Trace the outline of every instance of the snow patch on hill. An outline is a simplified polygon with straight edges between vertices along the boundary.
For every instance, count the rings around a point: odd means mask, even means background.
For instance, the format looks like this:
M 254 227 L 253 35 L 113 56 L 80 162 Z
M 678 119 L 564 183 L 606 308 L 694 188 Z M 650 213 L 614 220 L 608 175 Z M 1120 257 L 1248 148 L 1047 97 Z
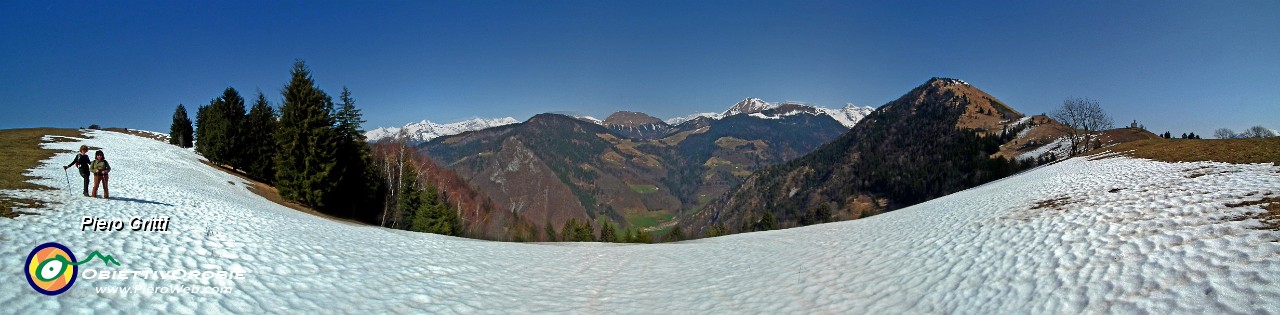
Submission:
M 280 206 L 249 192 L 245 181 L 205 165 L 195 153 L 145 138 L 94 130 L 93 139 L 45 144 L 48 148 L 71 150 L 83 144 L 104 148 L 113 165 L 113 200 L 89 199 L 69 189 L 2 191 L 7 195 L 56 202 L 34 214 L 0 221 L 0 300 L 13 313 L 161 312 L 166 313 L 575 313 L 956 313 L 979 314 L 1036 313 L 1268 313 L 1280 309 L 1280 234 L 1250 216 L 1263 210 L 1257 206 L 1230 205 L 1280 195 L 1280 167 L 1269 164 L 1167 163 L 1131 158 L 1071 159 L 900 210 L 860 220 L 675 243 L 645 245 L 500 243 L 409 232 L 328 220 Z M 28 288 L 21 263 L 34 245 L 57 240 L 82 258 L 90 249 L 113 255 L 125 270 L 225 270 L 246 272 L 245 279 L 228 281 L 193 279 L 152 280 L 79 279 L 69 291 L 53 299 Z M 79 230 L 83 216 L 117 219 L 156 216 L 172 217 L 170 232 L 88 232 Z M 96 293 L 98 286 L 230 286 L 231 292 L 210 294 Z M 57 167 L 73 156 L 64 151 L 27 172 L 38 185 L 66 187 Z

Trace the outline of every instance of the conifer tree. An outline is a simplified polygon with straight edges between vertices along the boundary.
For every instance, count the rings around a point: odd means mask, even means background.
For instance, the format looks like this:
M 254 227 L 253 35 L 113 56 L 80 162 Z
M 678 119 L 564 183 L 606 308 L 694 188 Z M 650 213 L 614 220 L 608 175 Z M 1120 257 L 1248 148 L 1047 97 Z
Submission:
M 614 226 L 610 222 L 606 220 L 602 224 L 599 241 L 602 242 L 618 242 L 616 232 Z
M 557 233 L 554 228 L 548 217 L 545 226 L 544 224 L 545 229 L 544 234 L 545 232 L 546 240 L 549 241 L 554 242 L 558 240 Z
M 360 112 L 355 106 L 355 101 L 348 89 L 344 86 L 339 98 L 340 103 L 333 115 L 335 122 L 335 133 L 337 141 L 336 163 L 338 180 L 334 193 L 330 194 L 326 204 L 334 210 L 354 217 L 361 215 L 356 213 L 358 208 L 374 200 L 375 186 L 371 185 L 376 182 L 369 179 L 377 174 L 371 167 L 371 154 L 360 126 L 364 121 Z
M 578 241 L 587 242 L 593 242 L 597 240 L 594 234 L 594 228 L 591 223 L 591 221 L 586 221 L 581 223 L 577 227 L 577 237 Z
M 389 227 L 399 229 L 403 229 L 407 227 L 412 230 L 412 220 L 423 206 L 424 195 L 420 186 L 417 181 L 417 175 L 416 168 L 410 164 L 405 167 L 403 176 L 400 179 L 398 197 Z M 408 222 L 408 224 L 402 224 L 402 222 Z
M 244 136 L 242 140 L 244 144 L 243 157 L 243 168 L 248 176 L 268 183 L 272 183 L 275 175 L 274 168 L 274 163 L 276 143 L 274 137 L 277 123 L 275 110 L 271 106 L 261 91 L 259 91 L 256 99 L 249 112 L 244 125 Z
M 685 233 L 681 227 L 677 224 L 678 225 L 673 226 L 669 232 L 664 236 L 664 242 L 676 242 L 681 241 L 686 239 Z
M 206 123 L 199 128 L 204 129 L 199 145 L 203 147 L 202 152 L 209 161 L 221 165 L 229 165 L 239 168 L 243 168 L 241 161 L 243 157 L 243 149 L 241 145 L 243 122 L 245 115 L 244 100 L 234 88 L 228 87 L 220 97 L 211 100 L 204 118 Z
M 760 222 L 760 227 L 756 230 L 764 231 L 777 229 L 778 225 L 777 221 L 775 217 L 771 211 L 765 211 L 763 216 Z
M 170 136 L 169 143 L 184 148 L 192 148 L 194 127 L 183 104 L 179 104 L 174 113 L 169 136 Z
M 304 204 L 323 208 L 326 196 L 336 189 L 340 171 L 337 167 L 336 150 L 339 144 L 337 135 L 333 127 L 336 123 L 331 115 L 333 104 L 332 99 L 316 86 L 309 70 L 302 60 L 296 61 L 291 73 L 291 79 L 282 92 L 284 96 L 276 139 L 278 153 L 275 160 L 276 186 L 282 198 L 298 201 Z
M 209 114 L 208 115 L 209 105 L 202 105 L 197 108 L 195 138 L 196 141 L 195 146 L 196 152 L 207 156 L 207 147 L 205 144 L 207 137 L 208 139 L 207 130 L 210 128 L 206 128 L 209 124 L 208 120 Z
M 559 237 L 560 240 L 566 242 L 577 241 L 575 237 L 575 218 L 570 218 L 565 221 L 560 232 L 561 234 Z
M 457 213 L 449 209 L 443 197 L 440 196 L 434 185 L 426 184 L 419 193 L 422 195 L 420 204 L 414 216 L 411 230 L 436 234 L 457 236 L 461 235 L 461 226 Z

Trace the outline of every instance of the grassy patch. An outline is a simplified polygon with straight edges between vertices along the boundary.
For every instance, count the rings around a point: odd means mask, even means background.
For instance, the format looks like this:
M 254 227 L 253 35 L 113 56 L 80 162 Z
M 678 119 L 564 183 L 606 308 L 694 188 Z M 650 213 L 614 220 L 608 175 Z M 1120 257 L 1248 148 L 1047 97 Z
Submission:
M 1184 139 L 1149 139 L 1125 143 L 1093 151 L 1089 155 L 1101 153 L 1106 151 L 1120 152 L 1124 155 L 1161 161 L 1172 162 L 1213 161 L 1232 163 L 1271 163 L 1280 165 L 1280 137 L 1273 138 L 1190 140 Z
M 631 227 L 638 229 L 657 226 L 663 223 L 670 221 L 674 219 L 674 215 L 668 211 L 662 210 L 657 210 L 655 211 L 638 211 L 628 213 L 625 217 Z
M 741 139 L 730 137 L 721 137 L 714 142 L 718 147 L 729 150 L 733 150 L 737 149 L 737 147 L 745 145 L 749 143 L 749 141 Z
M 697 198 L 698 205 L 704 205 L 711 201 L 716 197 L 708 194 L 699 194 Z
M 657 192 L 660 189 L 654 185 L 646 184 L 632 184 L 628 183 L 628 185 L 632 190 L 642 194 L 649 194 Z
M 1248 217 L 1260 220 L 1264 225 L 1264 229 L 1267 229 L 1280 231 L 1280 197 L 1273 197 L 1269 198 L 1265 198 L 1257 201 L 1249 201 L 1233 204 L 1227 204 L 1228 207 L 1241 207 L 1255 205 L 1261 205 L 1259 206 L 1267 212 L 1252 215 Z
M 27 189 L 37 189 L 41 190 L 54 188 L 32 184 L 28 182 L 32 177 L 24 175 L 27 170 L 37 167 L 40 161 L 50 158 L 56 154 L 56 150 L 44 149 L 40 147 L 43 136 L 48 135 L 83 138 L 84 134 L 78 130 L 47 128 L 32 128 L 28 129 L 18 129 L 0 130 L 0 190 Z M 42 208 L 46 206 L 43 202 L 35 200 L 14 198 L 0 195 L 0 216 L 12 218 L 27 213 L 14 211 L 15 208 Z M 64 139 L 57 139 L 53 141 L 71 141 Z
M 1063 206 L 1064 206 L 1070 203 L 1070 197 L 1063 197 L 1055 198 L 1047 200 L 1037 201 L 1035 206 L 1030 209 L 1054 209 L 1061 210 Z

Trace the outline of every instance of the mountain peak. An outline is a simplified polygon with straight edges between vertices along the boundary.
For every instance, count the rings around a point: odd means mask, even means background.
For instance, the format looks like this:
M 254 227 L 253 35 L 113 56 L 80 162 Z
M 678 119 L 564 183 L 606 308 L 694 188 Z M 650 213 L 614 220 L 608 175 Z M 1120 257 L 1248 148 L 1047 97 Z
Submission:
M 628 138 L 641 139 L 657 139 L 666 136 L 675 131 L 670 125 L 660 119 L 641 112 L 624 111 L 620 111 L 610 115 L 603 121 L 602 125 L 620 135 Z
M 905 95 L 898 100 L 886 105 L 889 109 L 902 106 L 907 106 L 897 110 L 914 109 L 935 106 L 947 106 L 958 110 L 956 127 L 966 129 L 975 129 L 981 132 L 999 132 L 1002 123 L 1013 119 L 1022 118 L 1022 114 L 989 94 L 966 82 L 958 79 L 934 77 Z
M 723 113 L 722 116 L 730 116 L 740 114 L 749 114 L 761 112 L 776 107 L 776 105 L 766 102 L 758 98 L 749 97 L 735 104 Z
M 970 84 L 964 81 L 959 79 L 939 77 L 933 77 L 925 84 L 930 85 L 941 86 L 956 85 L 960 85 L 969 86 Z

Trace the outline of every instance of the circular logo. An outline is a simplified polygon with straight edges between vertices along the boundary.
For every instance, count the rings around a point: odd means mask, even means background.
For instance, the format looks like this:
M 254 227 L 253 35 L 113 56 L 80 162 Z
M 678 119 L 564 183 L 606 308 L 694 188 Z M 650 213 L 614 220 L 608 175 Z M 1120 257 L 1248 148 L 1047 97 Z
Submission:
M 31 287 L 38 292 L 51 296 L 61 294 L 67 290 L 74 284 L 78 270 L 77 266 L 73 264 L 76 260 L 70 249 L 56 242 L 48 242 L 35 247 L 28 256 L 26 262 L 26 278 Z

